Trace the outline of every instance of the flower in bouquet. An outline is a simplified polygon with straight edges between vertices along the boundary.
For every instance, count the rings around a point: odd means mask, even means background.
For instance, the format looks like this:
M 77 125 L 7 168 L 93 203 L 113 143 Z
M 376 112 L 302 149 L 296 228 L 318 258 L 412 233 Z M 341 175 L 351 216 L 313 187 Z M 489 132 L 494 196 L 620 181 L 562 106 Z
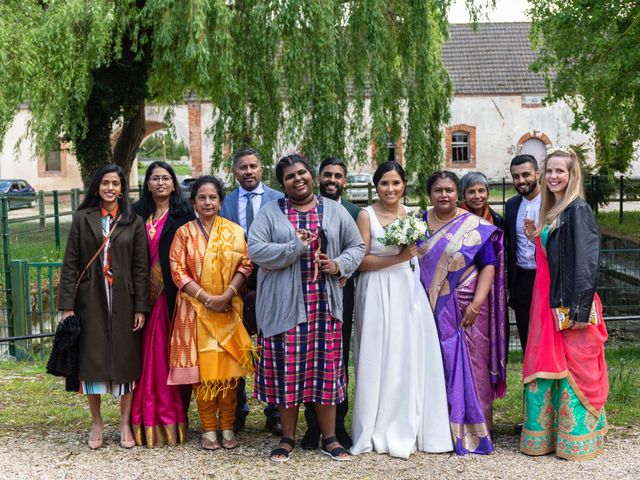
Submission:
M 399 218 L 384 227 L 385 233 L 383 237 L 379 237 L 377 241 L 386 246 L 396 246 L 405 247 L 426 239 L 429 235 L 428 224 L 418 215 L 410 212 L 403 218 Z M 410 262 L 413 271 L 415 268 L 412 262 Z

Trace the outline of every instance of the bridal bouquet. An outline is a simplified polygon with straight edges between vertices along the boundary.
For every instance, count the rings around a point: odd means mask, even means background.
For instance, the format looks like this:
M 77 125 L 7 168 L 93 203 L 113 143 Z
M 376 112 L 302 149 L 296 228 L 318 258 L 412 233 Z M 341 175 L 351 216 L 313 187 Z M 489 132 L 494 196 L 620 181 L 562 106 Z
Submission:
M 393 222 L 384 227 L 385 233 L 383 237 L 379 237 L 378 241 L 385 246 L 397 246 L 404 247 L 426 239 L 429 234 L 427 223 L 418 215 L 408 212 L 406 218 L 398 218 Z M 413 271 L 415 269 L 414 264 L 410 262 Z

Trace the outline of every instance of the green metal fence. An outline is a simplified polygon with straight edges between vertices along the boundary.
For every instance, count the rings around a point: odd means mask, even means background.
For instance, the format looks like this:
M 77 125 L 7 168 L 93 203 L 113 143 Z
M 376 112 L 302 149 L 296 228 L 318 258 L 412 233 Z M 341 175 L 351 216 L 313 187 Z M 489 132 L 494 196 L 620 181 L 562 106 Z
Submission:
M 57 310 L 57 286 L 62 254 L 68 233 L 72 214 L 82 199 L 83 193 L 78 189 L 67 191 L 45 193 L 41 191 L 36 198 L 36 206 L 30 209 L 10 210 L 7 197 L 0 198 L 0 245 L 2 252 L 0 263 L 0 356 L 8 354 L 18 358 L 44 358 L 47 354 L 59 317 Z M 640 249 L 611 249 L 602 251 L 598 292 L 602 300 L 610 332 L 610 343 L 640 343 Z M 617 199 L 622 207 L 625 202 L 640 200 L 634 192 L 640 189 L 640 179 L 620 178 L 616 197 L 609 195 L 608 199 Z M 494 205 L 503 204 L 514 192 L 510 183 L 505 179 L 491 184 L 491 200 Z M 512 348 L 519 348 L 515 326 L 511 325 Z M 366 188 L 368 197 L 373 199 L 373 189 L 370 185 L 357 188 Z M 594 185 L 595 191 L 605 190 L 597 185 L 600 180 L 589 179 Z M 139 189 L 134 195 L 139 195 Z

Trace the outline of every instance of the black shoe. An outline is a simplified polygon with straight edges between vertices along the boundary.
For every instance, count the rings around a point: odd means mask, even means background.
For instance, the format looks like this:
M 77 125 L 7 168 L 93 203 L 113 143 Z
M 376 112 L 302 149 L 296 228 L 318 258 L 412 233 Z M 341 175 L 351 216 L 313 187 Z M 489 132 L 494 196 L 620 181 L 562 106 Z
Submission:
M 349 434 L 344 427 L 336 426 L 336 436 L 340 444 L 346 449 L 352 448 L 353 442 Z
M 523 428 L 523 424 L 516 424 L 514 427 L 514 431 L 516 435 L 520 435 L 522 432 Z
M 265 428 L 274 435 L 277 436 L 281 436 L 282 434 L 282 426 L 278 417 L 267 417 L 266 419 Z
M 318 449 L 319 445 L 320 437 L 321 433 L 319 428 L 315 427 L 309 427 L 301 440 L 301 448 L 308 450 L 314 450 Z
M 246 415 L 236 417 L 233 428 L 234 433 L 237 433 L 243 431 L 245 427 L 246 421 Z

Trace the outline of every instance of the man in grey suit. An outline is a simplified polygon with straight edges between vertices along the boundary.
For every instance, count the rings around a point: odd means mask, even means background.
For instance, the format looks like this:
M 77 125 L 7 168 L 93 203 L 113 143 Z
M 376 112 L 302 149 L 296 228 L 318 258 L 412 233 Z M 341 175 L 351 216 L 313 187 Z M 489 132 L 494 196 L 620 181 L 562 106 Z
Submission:
M 318 179 L 321 195 L 338 202 L 346 209 L 355 222 L 361 209 L 341 196 L 347 183 L 347 167 L 341 159 L 335 158 L 327 158 L 320 164 Z M 343 320 L 342 325 L 343 347 L 343 362 L 348 376 L 349 357 L 353 322 L 354 302 L 354 277 L 351 277 L 344 286 L 343 293 Z M 320 429 L 313 404 L 305 404 L 305 418 L 307 425 L 307 431 L 301 441 L 301 447 L 305 449 L 317 449 L 320 436 Z M 352 440 L 345 427 L 344 423 L 348 408 L 348 400 L 346 399 L 336 407 L 336 436 L 343 447 L 348 448 L 352 447 Z
M 234 175 L 239 184 L 238 188 L 226 196 L 220 211 L 221 216 L 238 224 L 243 227 L 247 236 L 252 223 L 259 210 L 268 203 L 283 197 L 282 193 L 270 188 L 261 182 L 262 174 L 262 167 L 260 155 L 257 151 L 251 148 L 242 148 L 233 154 L 233 167 Z M 249 409 L 246 399 L 245 383 L 243 378 L 238 387 L 238 397 L 234 430 L 239 432 L 244 428 L 246 417 L 249 413 Z M 274 434 L 279 436 L 282 432 L 277 405 L 268 405 L 263 409 L 266 417 L 266 428 Z M 256 291 L 257 268 L 255 264 L 253 274 L 247 281 L 247 290 Z

